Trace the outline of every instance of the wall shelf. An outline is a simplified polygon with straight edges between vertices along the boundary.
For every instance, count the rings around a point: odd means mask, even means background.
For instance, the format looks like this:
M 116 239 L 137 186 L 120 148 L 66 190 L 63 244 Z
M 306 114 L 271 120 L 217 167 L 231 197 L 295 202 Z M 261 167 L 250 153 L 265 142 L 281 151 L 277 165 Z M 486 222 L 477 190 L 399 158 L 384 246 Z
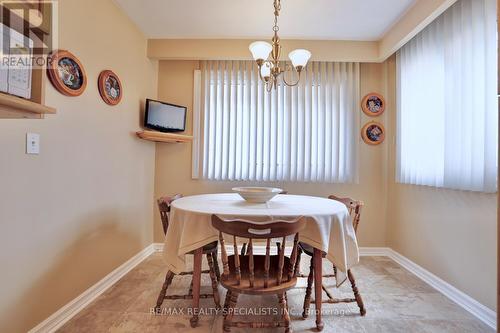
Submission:
M 137 136 L 142 139 L 156 142 L 175 143 L 184 143 L 191 142 L 193 138 L 192 136 L 180 134 L 166 133 L 154 131 L 148 131 L 140 131 L 136 132 Z
M 44 114 L 56 114 L 56 109 L 51 107 L 46 106 L 36 102 L 11 95 L 3 93 L 0 93 L 0 118 L 43 118 Z
M 52 3 L 40 0 L 37 0 L 29 2 L 25 2 L 22 9 L 18 4 L 2 3 L 2 7 L 5 11 L 4 18 L 9 18 L 3 23 L 22 34 L 28 34 L 22 27 L 26 27 L 25 16 L 22 17 L 17 14 L 21 8 L 21 13 L 25 13 L 29 10 L 30 14 L 27 19 L 30 25 L 30 32 L 29 36 L 33 41 L 33 50 L 34 64 L 38 63 L 37 58 L 46 56 L 35 50 L 44 50 L 53 33 L 52 28 L 52 19 L 54 7 Z M 0 92 L 0 119 L 20 119 L 24 118 L 33 119 L 43 119 L 45 114 L 56 114 L 56 109 L 45 105 L 44 97 L 45 93 L 46 69 L 42 66 L 34 65 L 31 69 L 31 99 L 26 99 L 2 92 Z M 35 22 L 42 22 L 41 25 Z M 37 13 L 32 16 L 32 12 Z M 37 38 L 33 38 L 33 33 Z

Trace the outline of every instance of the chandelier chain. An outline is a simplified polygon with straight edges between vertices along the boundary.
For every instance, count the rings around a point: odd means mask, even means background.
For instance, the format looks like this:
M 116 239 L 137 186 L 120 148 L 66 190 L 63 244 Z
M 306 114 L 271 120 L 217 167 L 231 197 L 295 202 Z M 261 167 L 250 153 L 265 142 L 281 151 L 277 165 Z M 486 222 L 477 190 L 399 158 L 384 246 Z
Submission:
M 278 20 L 279 13 L 281 9 L 281 5 L 280 0 L 275 0 L 274 3 L 274 9 L 275 7 L 274 16 L 274 23 L 273 30 L 274 32 L 278 32 L 279 31 Z

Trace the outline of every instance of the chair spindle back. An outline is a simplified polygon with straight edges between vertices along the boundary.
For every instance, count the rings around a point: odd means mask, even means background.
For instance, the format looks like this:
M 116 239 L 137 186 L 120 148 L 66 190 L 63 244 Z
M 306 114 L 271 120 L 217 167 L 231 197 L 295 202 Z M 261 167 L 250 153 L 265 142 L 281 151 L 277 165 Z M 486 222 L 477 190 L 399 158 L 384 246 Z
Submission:
M 169 215 L 171 208 L 171 203 L 175 200 L 182 198 L 182 194 L 177 194 L 173 196 L 164 196 L 157 200 L 158 205 L 164 233 L 166 235 L 168 229 L 169 223 Z
M 248 248 L 247 254 L 248 258 L 248 277 L 250 288 L 254 286 L 255 273 L 256 269 L 264 269 L 264 288 L 268 288 L 271 285 L 270 280 L 270 271 L 274 271 L 271 267 L 270 243 L 273 238 L 282 238 L 280 250 L 278 254 L 278 264 L 277 275 L 272 277 L 278 287 L 282 282 L 291 280 L 295 269 L 295 265 L 297 258 L 297 252 L 299 233 L 305 226 L 305 221 L 302 217 L 290 222 L 282 221 L 278 221 L 265 224 L 258 224 L 242 221 L 225 221 L 221 219 L 216 215 L 212 215 L 212 226 L 219 231 L 219 240 L 221 245 L 223 268 L 223 273 L 222 280 L 230 274 L 229 263 L 229 259 L 225 245 L 225 240 L 223 234 L 229 235 L 233 237 L 234 260 L 234 269 L 238 286 L 241 282 L 242 278 L 240 266 L 240 258 L 241 254 L 238 250 L 238 237 L 247 240 Z M 266 240 L 266 251 L 264 261 L 264 267 L 255 267 L 254 239 Z M 284 268 L 285 258 L 286 237 L 294 234 L 294 239 L 292 251 L 289 262 L 289 267 Z
M 361 212 L 364 205 L 363 201 L 360 201 L 349 198 L 338 197 L 334 195 L 331 195 L 327 198 L 343 203 L 348 209 L 350 216 L 351 214 L 353 226 L 356 233 L 357 233 L 357 229 L 360 221 L 361 216 Z

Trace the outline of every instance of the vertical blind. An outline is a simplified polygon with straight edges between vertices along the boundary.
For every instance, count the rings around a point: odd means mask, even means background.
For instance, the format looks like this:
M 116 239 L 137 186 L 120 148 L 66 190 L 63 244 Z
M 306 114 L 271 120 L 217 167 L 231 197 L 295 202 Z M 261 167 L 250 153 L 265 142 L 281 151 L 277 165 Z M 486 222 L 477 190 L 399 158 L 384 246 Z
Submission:
M 200 160 L 201 176 L 205 179 L 218 180 L 272 181 L 335 182 L 357 182 L 357 167 L 359 115 L 358 109 L 359 93 L 359 63 L 311 62 L 304 71 L 297 87 L 288 87 L 281 84 L 269 94 L 258 77 L 257 66 L 252 61 L 205 61 L 201 63 L 200 116 Z M 287 81 L 292 80 L 287 72 Z
M 398 129 L 397 182 L 404 183 L 476 191 L 495 192 L 497 187 L 497 133 L 498 113 L 496 92 L 497 56 L 496 8 L 494 0 L 460 0 L 439 17 L 397 52 L 398 92 Z

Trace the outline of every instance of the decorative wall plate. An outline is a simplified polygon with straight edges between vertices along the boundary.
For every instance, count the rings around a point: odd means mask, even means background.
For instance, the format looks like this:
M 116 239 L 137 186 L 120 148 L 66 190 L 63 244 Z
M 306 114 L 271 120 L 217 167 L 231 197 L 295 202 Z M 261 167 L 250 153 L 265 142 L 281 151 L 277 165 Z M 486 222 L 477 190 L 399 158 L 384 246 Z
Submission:
M 361 133 L 362 138 L 365 143 L 372 145 L 377 145 L 383 142 L 385 138 L 385 131 L 384 127 L 381 123 L 375 122 L 369 122 L 362 128 Z
M 61 93 L 68 96 L 80 96 L 84 91 L 87 84 L 87 77 L 83 66 L 79 60 L 71 53 L 65 50 L 56 50 L 51 53 L 48 58 L 47 73 L 50 81 L 55 88 Z
M 107 104 L 112 105 L 117 105 L 120 101 L 122 97 L 123 91 L 122 87 L 121 82 L 116 74 L 110 70 L 105 70 L 100 73 L 98 80 L 98 86 L 99 92 L 102 98 Z
M 369 116 L 377 116 L 382 114 L 385 110 L 385 100 L 383 96 L 377 93 L 370 93 L 366 95 L 365 95 L 363 99 L 362 100 L 361 106 L 364 113 Z

